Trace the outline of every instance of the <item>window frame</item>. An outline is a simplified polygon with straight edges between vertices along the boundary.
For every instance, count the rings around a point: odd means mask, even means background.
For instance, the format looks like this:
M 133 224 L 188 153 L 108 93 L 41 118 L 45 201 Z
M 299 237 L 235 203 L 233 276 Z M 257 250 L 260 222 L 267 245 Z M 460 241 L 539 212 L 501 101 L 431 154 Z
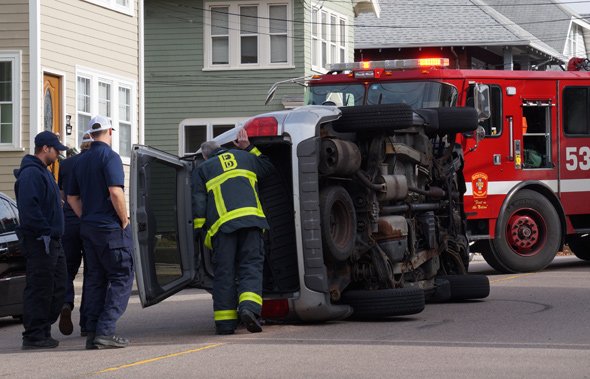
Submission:
M 186 153 L 186 136 L 185 129 L 187 126 L 200 127 L 206 128 L 206 140 L 210 140 L 214 138 L 213 130 L 214 126 L 234 124 L 234 128 L 249 117 L 247 115 L 242 117 L 207 118 L 191 118 L 182 120 L 179 124 L 179 140 L 178 147 L 179 145 L 178 156 L 181 157 L 191 153 Z
M 293 57 L 293 0 L 260 0 L 255 2 L 248 1 L 205 2 L 203 6 L 204 10 L 203 15 L 204 20 L 203 27 L 204 48 L 203 53 L 203 71 L 244 70 L 277 69 L 294 68 Z M 245 6 L 256 6 L 258 10 L 257 18 L 258 24 L 257 42 L 258 48 L 257 54 L 258 63 L 241 63 L 241 43 L 240 8 Z M 271 54 L 270 11 L 270 6 L 282 6 L 286 6 L 287 12 L 287 62 L 271 63 Z M 211 26 L 211 8 L 228 8 L 228 64 L 213 64 L 213 52 Z
M 135 16 L 134 12 L 135 8 L 135 0 L 128 0 L 128 6 L 122 6 L 117 4 L 116 0 L 83 0 L 83 1 L 115 11 L 133 17 Z
M 134 80 L 117 76 L 113 74 L 105 73 L 85 68 L 76 68 L 76 92 L 75 96 L 76 100 L 76 125 L 74 125 L 76 143 L 75 146 L 79 146 L 80 143 L 78 135 L 79 127 L 83 131 L 87 131 L 87 125 L 79 125 L 79 114 L 88 116 L 88 114 L 79 110 L 78 105 L 78 78 L 82 77 L 90 80 L 90 118 L 99 114 L 99 83 L 105 83 L 110 85 L 110 98 L 111 114 L 109 118 L 115 130 L 113 133 L 112 144 L 112 149 L 116 152 L 120 154 L 120 120 L 119 109 L 120 105 L 119 96 L 119 88 L 125 88 L 130 90 L 130 120 L 124 120 L 123 123 L 127 124 L 131 124 L 130 148 L 138 140 L 137 119 L 137 84 Z M 121 156 L 123 164 L 130 165 L 130 157 Z
M 349 31 L 351 26 L 347 17 L 336 11 L 314 5 L 310 10 L 310 18 L 312 25 L 310 29 L 310 37 L 311 49 L 310 54 L 311 70 L 316 72 L 323 73 L 327 72 L 326 66 L 335 63 L 344 63 L 340 60 L 346 61 L 349 43 Z M 324 62 L 323 56 L 324 56 L 322 46 L 325 46 L 325 53 L 326 61 Z M 331 41 L 333 34 L 338 41 Z M 332 56 L 334 49 L 336 54 L 335 60 Z M 314 22 L 314 12 L 317 12 L 317 17 Z M 341 60 L 342 51 L 345 55 Z M 323 26 L 325 26 L 325 39 L 324 34 Z M 339 40 L 344 36 L 344 41 Z M 330 22 L 334 20 L 334 25 Z M 344 27 L 344 32 L 340 29 Z
M 11 62 L 12 66 L 12 98 L 11 102 L 12 106 L 12 141 L 9 143 L 0 143 L 0 151 L 23 151 L 22 142 L 22 118 L 21 108 L 22 96 L 21 90 L 22 86 L 22 55 L 20 51 L 0 51 L 0 61 L 5 62 Z

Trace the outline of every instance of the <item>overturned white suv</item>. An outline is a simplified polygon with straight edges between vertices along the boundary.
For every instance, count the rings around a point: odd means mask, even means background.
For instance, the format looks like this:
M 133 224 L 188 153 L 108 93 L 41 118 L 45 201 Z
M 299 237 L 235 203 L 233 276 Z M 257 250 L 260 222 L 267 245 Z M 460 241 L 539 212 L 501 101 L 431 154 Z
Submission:
M 464 180 L 462 176 L 463 155 L 454 138 L 459 133 L 470 133 L 477 128 L 477 113 L 472 108 L 437 108 L 413 110 L 404 103 L 353 107 L 305 106 L 292 110 L 268 113 L 249 119 L 244 125 L 253 144 L 273 162 L 277 173 L 259 182 L 260 198 L 271 229 L 265 233 L 264 301 L 262 317 L 290 321 L 323 321 L 349 317 L 374 318 L 414 314 L 423 310 L 425 302 L 486 298 L 489 293 L 489 280 L 483 275 L 467 275 L 469 256 L 463 209 Z M 144 146 L 133 146 L 130 201 L 138 287 L 143 306 L 153 305 L 188 286 L 211 289 L 213 274 L 211 254 L 194 235 L 191 210 L 191 173 L 203 160 L 199 154 L 181 158 Z M 231 146 L 237 134 L 238 127 L 215 138 L 221 144 Z

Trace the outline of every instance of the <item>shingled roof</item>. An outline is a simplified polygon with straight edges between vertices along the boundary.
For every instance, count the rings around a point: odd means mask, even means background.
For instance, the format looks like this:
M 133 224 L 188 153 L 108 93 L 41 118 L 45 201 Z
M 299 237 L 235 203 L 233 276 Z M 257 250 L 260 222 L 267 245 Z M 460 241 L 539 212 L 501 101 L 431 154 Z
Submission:
M 458 46 L 495 46 L 499 47 L 512 46 L 528 49 L 532 49 L 565 62 L 567 58 L 559 51 L 545 43 L 498 11 L 480 0 L 380 0 L 381 11 L 380 18 L 372 14 L 360 14 L 355 21 L 355 49 L 404 48 Z
M 587 22 L 583 17 L 574 12 L 574 11 L 555 0 L 488 0 L 487 4 L 536 37 L 560 53 L 564 52 L 566 43 L 572 20 Z

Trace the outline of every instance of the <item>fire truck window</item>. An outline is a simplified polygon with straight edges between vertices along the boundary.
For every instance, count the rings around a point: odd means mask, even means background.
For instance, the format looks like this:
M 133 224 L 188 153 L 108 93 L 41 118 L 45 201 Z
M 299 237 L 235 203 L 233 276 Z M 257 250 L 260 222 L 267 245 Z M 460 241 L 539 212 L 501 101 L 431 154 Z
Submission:
M 493 137 L 501 135 L 502 131 L 502 90 L 500 86 L 494 85 L 489 85 L 490 88 L 491 114 L 490 118 L 479 123 L 485 129 L 486 137 Z M 466 102 L 465 106 L 470 107 L 474 107 L 474 87 L 472 84 L 468 90 Z
M 550 111 L 550 107 L 546 106 L 523 106 L 523 117 L 522 121 L 523 135 L 523 151 L 524 155 L 523 168 L 543 168 L 552 167 L 550 154 L 551 148 Z
M 566 134 L 577 135 L 586 135 L 590 134 L 589 115 L 589 95 L 588 97 L 589 87 L 569 87 L 564 89 L 563 97 L 564 109 L 564 129 Z
M 402 103 L 410 105 L 414 109 L 440 107 L 450 107 L 456 105 L 457 89 L 453 86 L 437 82 L 385 82 L 383 83 L 374 83 L 370 85 L 367 96 L 367 104 L 391 104 Z
M 305 94 L 305 105 L 326 105 L 347 106 L 362 105 L 365 91 L 363 84 L 355 84 L 353 85 L 320 85 L 308 87 Z

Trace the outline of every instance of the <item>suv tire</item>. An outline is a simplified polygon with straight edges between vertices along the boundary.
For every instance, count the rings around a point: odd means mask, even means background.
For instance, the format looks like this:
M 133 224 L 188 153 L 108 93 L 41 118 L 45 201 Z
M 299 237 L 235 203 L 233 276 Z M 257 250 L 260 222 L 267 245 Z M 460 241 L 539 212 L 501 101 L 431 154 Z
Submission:
M 343 293 L 341 298 L 341 302 L 351 306 L 354 310 L 352 318 L 359 319 L 372 319 L 415 314 L 421 312 L 425 306 L 425 299 L 424 290 L 417 288 L 397 288 L 395 289 L 367 290 L 350 290 Z

